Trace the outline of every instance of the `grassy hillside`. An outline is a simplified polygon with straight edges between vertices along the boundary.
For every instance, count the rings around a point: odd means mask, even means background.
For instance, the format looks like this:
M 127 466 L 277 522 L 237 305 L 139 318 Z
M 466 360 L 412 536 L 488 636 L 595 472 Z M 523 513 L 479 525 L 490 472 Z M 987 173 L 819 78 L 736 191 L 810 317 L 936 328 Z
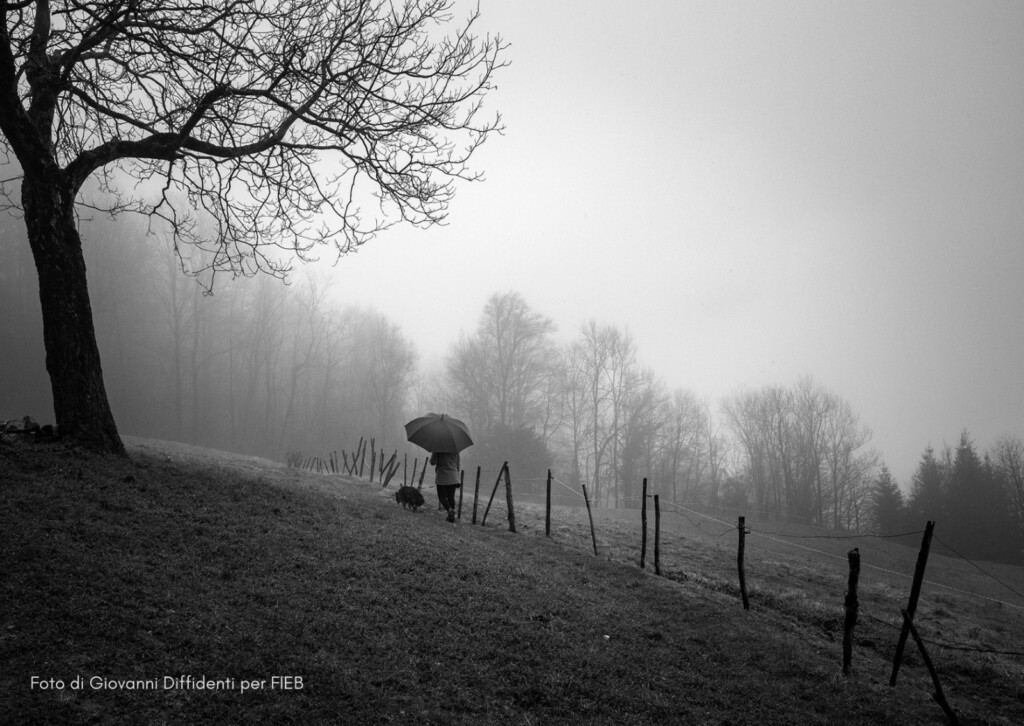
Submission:
M 944 719 L 930 697 L 931 683 L 912 648 L 897 688 L 887 686 L 895 632 L 884 623 L 864 618 L 852 677 L 841 676 L 839 623 L 845 572 L 827 573 L 804 552 L 751 548 L 752 611 L 739 607 L 729 572 L 733 542 L 677 515 L 663 541 L 666 578 L 639 571 L 635 564 L 636 525 L 607 516 L 599 520 L 603 556 L 590 553 L 585 513 L 559 510 L 553 539 L 546 539 L 536 508 L 517 509 L 518 535 L 507 532 L 498 510 L 484 527 L 445 523 L 430 492 L 420 513 L 405 511 L 375 485 L 348 478 L 301 473 L 270 462 L 160 442 L 128 439 L 130 461 L 49 446 L 0 443 L 0 619 L 0 711 L 10 723 L 585 724 L 742 723 L 761 724 L 932 724 Z M 949 700 L 965 723 L 1021 723 L 1023 691 L 1021 657 L 934 652 Z M 1024 650 L 1020 611 L 974 609 L 932 599 L 928 617 L 945 608 L 948 630 L 978 643 L 997 638 L 1006 650 Z M 898 602 L 910 585 L 867 583 L 863 606 L 870 615 L 875 596 Z M 222 688 L 199 689 L 204 677 Z

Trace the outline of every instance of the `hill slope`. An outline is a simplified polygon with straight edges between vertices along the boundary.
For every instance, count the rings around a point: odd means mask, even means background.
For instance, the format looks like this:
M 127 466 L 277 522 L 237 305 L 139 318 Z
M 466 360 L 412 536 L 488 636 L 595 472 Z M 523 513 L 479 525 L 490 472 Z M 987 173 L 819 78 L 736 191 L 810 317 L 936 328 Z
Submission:
M 368 482 L 301 473 L 267 461 L 129 437 L 130 461 L 45 445 L 0 444 L 0 552 L 3 562 L 0 638 L 0 710 L 18 723 L 265 723 L 606 724 L 723 723 L 794 724 L 935 723 L 943 718 L 921 673 L 904 675 L 893 689 L 882 661 L 842 678 L 836 643 L 776 612 L 743 611 L 733 598 L 708 588 L 656 577 L 532 533 L 512 534 L 497 525 L 445 524 L 430 495 L 425 509 L 412 514 Z M 957 703 L 966 719 L 1013 723 L 1002 704 Z

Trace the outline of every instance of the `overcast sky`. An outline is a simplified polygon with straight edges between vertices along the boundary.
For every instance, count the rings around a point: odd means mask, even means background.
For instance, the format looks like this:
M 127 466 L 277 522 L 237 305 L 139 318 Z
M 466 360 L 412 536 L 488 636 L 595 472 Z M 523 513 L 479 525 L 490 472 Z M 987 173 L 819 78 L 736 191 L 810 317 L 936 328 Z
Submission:
M 475 159 L 487 182 L 461 186 L 446 227 L 424 232 L 399 227 L 341 261 L 334 272 L 345 300 L 374 306 L 401 326 L 428 360 L 442 356 L 461 332 L 472 332 L 486 299 L 494 292 L 517 289 L 534 309 L 553 318 L 566 339 L 589 319 L 629 328 L 644 362 L 669 383 L 717 400 L 744 387 L 794 383 L 805 373 L 850 402 L 898 479 L 906 485 L 926 445 L 954 444 L 965 427 L 984 450 L 1003 432 L 1024 437 L 1024 283 L 1024 2 L 688 2 L 660 0 L 626 4 L 601 0 L 481 0 L 482 29 L 499 32 L 511 46 L 488 107 L 502 112 L 508 131 L 490 140 Z

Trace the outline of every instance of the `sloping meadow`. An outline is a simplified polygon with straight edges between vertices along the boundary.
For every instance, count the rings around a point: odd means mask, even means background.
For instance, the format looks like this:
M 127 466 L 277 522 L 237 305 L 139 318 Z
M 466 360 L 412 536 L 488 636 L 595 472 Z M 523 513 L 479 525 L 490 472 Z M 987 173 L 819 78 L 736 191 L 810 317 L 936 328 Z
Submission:
M 547 540 L 539 508 L 518 510 L 519 534 L 509 533 L 497 509 L 484 527 L 470 525 L 465 503 L 461 523 L 446 524 L 430 491 L 425 508 L 414 514 L 395 503 L 393 493 L 357 479 L 303 473 L 263 460 L 129 437 L 130 460 L 99 456 L 50 444 L 0 443 L 0 544 L 3 561 L 0 637 L 0 708 L 13 723 L 555 723 L 602 724 L 727 723 L 792 724 L 934 723 L 943 719 L 921 667 L 906 668 L 896 688 L 889 688 L 884 648 L 866 650 L 847 679 L 833 638 L 782 607 L 740 608 L 723 575 L 700 576 L 695 564 L 682 576 L 659 578 L 615 558 L 616 537 L 633 531 L 626 524 L 603 523 L 603 555 L 594 558 L 582 520 L 561 522 Z M 1020 695 L 992 682 L 998 698 L 947 688 L 947 696 L 963 720 L 1014 724 Z M 698 549 L 713 560 L 723 557 L 706 546 Z

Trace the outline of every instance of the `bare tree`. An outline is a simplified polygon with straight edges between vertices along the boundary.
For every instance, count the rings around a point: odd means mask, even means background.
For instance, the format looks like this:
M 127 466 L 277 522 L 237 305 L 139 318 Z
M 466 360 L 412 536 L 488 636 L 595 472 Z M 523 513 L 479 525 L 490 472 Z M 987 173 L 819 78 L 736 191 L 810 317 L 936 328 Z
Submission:
M 370 313 L 363 316 L 362 324 L 356 327 L 355 351 L 356 365 L 367 402 L 367 408 L 373 415 L 372 426 L 369 430 L 375 433 L 382 450 L 389 440 L 389 436 L 402 431 L 401 425 L 408 397 L 412 387 L 417 358 L 414 346 L 405 337 L 397 326 L 378 313 Z
M 589 462 L 588 477 L 592 477 L 594 503 L 600 503 L 603 496 L 602 475 L 606 451 L 613 437 L 606 424 L 609 409 L 612 405 L 609 393 L 604 383 L 612 355 L 613 345 L 612 341 L 613 329 L 606 327 L 599 327 L 595 321 L 590 321 L 581 331 L 581 338 L 575 343 L 576 349 L 574 356 L 578 364 L 582 383 L 586 392 L 586 400 L 581 410 L 585 411 L 589 419 L 586 429 L 590 439 L 587 454 Z
M 776 386 L 767 386 L 757 391 L 745 391 L 726 400 L 722 406 L 726 422 L 746 455 L 746 471 L 754 489 L 758 508 L 778 516 L 785 514 L 806 522 L 826 524 L 831 515 L 831 526 L 859 527 L 865 518 L 869 503 L 870 477 L 877 462 L 877 454 L 866 447 L 872 435 L 863 427 L 847 402 L 805 377 L 792 389 Z
M 763 511 L 770 507 L 767 468 L 767 444 L 760 425 L 759 408 L 759 393 L 748 390 L 743 390 L 724 400 L 721 407 L 726 424 L 731 431 L 745 457 L 745 467 L 754 496 L 754 502 L 757 509 Z
M 208 272 L 283 274 L 288 267 L 278 250 L 304 258 L 320 243 L 342 255 L 398 220 L 426 226 L 444 219 L 456 179 L 478 179 L 466 166 L 475 149 L 499 126 L 500 118 L 481 119 L 479 111 L 504 47 L 500 39 L 473 36 L 474 14 L 449 37 L 440 35 L 450 21 L 452 0 L 228 0 L 218 4 L 190 0 L 0 1 L 0 152 L 16 157 L 22 173 L 0 189 L 7 204 L 21 208 L 39 277 L 47 364 L 57 423 L 62 433 L 100 449 L 123 452 L 102 379 L 76 214 L 85 181 L 99 172 L 104 190 L 111 193 L 124 173 L 135 178 L 136 197 L 122 191 L 109 211 L 136 210 L 166 221 L 177 245 L 194 244 L 209 250 Z
M 572 344 L 571 356 L 574 393 L 582 394 L 575 409 L 577 414 L 585 414 L 588 420 L 585 426 L 574 423 L 574 431 L 585 430 L 589 439 L 586 456 L 588 461 L 587 476 L 592 482 L 594 500 L 599 503 L 618 499 L 619 456 L 627 420 L 628 402 L 642 382 L 637 360 L 637 350 L 629 334 L 611 325 L 599 325 L 593 320 L 580 328 L 580 338 Z
M 576 342 L 563 347 L 561 357 L 561 367 L 564 373 L 559 397 L 564 404 L 565 415 L 562 431 L 569 453 L 570 481 L 575 488 L 586 482 L 587 470 L 584 460 L 592 419 L 589 408 L 590 404 L 586 352 L 581 342 Z
M 647 477 L 656 483 L 656 452 L 669 419 L 669 397 L 664 385 L 650 369 L 643 369 L 635 374 L 633 383 L 622 403 L 619 462 L 616 473 L 625 497 L 634 506 L 638 506 L 642 500 L 642 478 Z
M 323 358 L 330 331 L 330 317 L 326 303 L 328 285 L 322 280 L 311 276 L 297 293 L 287 311 L 286 343 L 289 361 L 285 369 L 287 379 L 284 410 L 280 426 L 279 447 L 287 451 L 285 447 L 298 445 L 293 428 L 301 390 L 308 387 L 317 365 Z
M 474 429 L 485 431 L 497 427 L 517 428 L 524 426 L 541 428 L 547 415 L 545 398 L 550 386 L 551 369 L 558 353 L 550 337 L 556 327 L 549 318 L 532 310 L 519 293 L 512 292 L 492 294 L 484 307 L 475 335 L 471 338 L 463 336 L 453 348 L 446 361 L 454 398 Z
M 713 437 L 710 432 L 711 422 L 707 403 L 699 400 L 693 392 L 681 389 L 675 389 L 668 404 L 667 420 L 662 445 L 664 477 L 663 482 L 671 492 L 673 502 L 679 503 L 695 495 L 697 486 L 707 471 L 713 478 L 718 471 L 710 472 L 712 455 Z M 714 494 L 716 481 L 712 481 L 712 498 Z
M 1007 494 L 1012 502 L 1019 522 L 1024 523 L 1024 440 L 1018 437 L 1005 435 L 998 438 L 993 447 L 992 456 L 996 467 L 1000 473 L 1008 490 Z

